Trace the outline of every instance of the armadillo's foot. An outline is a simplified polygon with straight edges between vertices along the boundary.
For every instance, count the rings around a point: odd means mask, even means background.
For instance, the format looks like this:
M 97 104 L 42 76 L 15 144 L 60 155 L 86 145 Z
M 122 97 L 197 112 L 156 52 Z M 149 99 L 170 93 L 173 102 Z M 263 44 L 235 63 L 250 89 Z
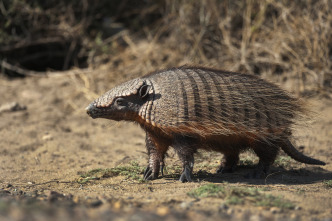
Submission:
M 183 182 L 187 181 L 189 182 L 193 182 L 192 178 L 191 177 L 192 170 L 187 164 L 184 168 L 184 169 L 180 177 L 179 181 Z
M 232 166 L 228 165 L 222 165 L 217 169 L 216 173 L 222 173 L 220 174 L 229 173 L 233 173 L 236 169 L 237 165 L 230 165 Z
M 149 165 L 148 165 L 145 170 L 143 175 L 143 179 L 146 180 L 153 180 L 158 178 L 159 173 L 159 169 L 158 167 L 154 168 L 153 168 Z M 164 168 L 164 163 L 161 163 L 160 166 L 160 170 L 162 177 L 164 174 L 163 172 Z
M 197 149 L 197 145 L 196 142 L 198 141 L 192 138 L 183 136 L 179 136 L 179 137 L 174 138 L 175 140 L 172 146 L 176 151 L 181 161 L 183 166 L 183 170 L 181 175 L 179 181 L 183 182 L 188 181 L 188 182 L 192 182 L 192 178 L 191 177 L 194 165 L 194 153 L 196 153 Z
M 268 175 L 269 171 L 269 165 L 264 165 L 263 163 L 259 163 L 254 171 L 249 173 L 245 176 L 245 178 L 254 179 L 263 179 Z

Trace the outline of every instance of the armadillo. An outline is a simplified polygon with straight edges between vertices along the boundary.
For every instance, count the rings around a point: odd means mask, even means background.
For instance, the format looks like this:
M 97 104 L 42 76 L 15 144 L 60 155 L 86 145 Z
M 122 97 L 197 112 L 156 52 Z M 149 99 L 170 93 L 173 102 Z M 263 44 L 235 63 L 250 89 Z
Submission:
M 307 164 L 326 165 L 322 161 L 306 156 L 298 151 L 290 141 L 294 124 L 306 111 L 300 101 L 279 87 L 255 75 L 230 72 L 202 67 L 181 66 L 181 67 L 157 71 L 124 83 L 110 90 L 90 104 L 86 109 L 88 114 L 93 118 L 104 118 L 117 121 L 132 121 L 140 125 L 146 133 L 146 146 L 149 157 L 148 165 L 143 175 L 145 180 L 157 179 L 160 171 L 163 176 L 165 154 L 169 147 L 173 147 L 182 163 L 183 170 L 179 180 L 191 182 L 194 163 L 194 155 L 198 149 L 213 150 L 224 154 L 224 159 L 216 172 L 221 173 L 233 172 L 239 161 L 239 155 L 243 150 L 252 149 L 259 158 L 259 162 L 253 173 L 253 177 L 260 177 L 267 174 L 270 166 L 275 160 L 280 148 L 293 159 Z

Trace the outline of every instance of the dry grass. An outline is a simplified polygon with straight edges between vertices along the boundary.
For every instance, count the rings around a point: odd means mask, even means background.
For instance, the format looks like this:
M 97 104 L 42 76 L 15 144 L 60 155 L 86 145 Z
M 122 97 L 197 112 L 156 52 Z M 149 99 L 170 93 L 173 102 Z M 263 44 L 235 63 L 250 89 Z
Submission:
M 331 31 L 332 22 L 331 1 L 279 1 L 275 0 L 263 1 L 196 1 L 184 0 L 180 1 L 166 0 L 158 9 L 162 14 L 162 18 L 153 25 L 143 28 L 144 37 L 128 33 L 122 36 L 128 47 L 121 52 L 111 57 L 108 68 L 110 73 L 101 77 L 104 82 L 117 82 L 145 74 L 150 71 L 167 67 L 185 64 L 200 64 L 228 70 L 253 73 L 281 84 L 287 89 L 297 93 L 309 91 L 320 92 L 331 91 L 332 83 L 332 38 Z M 99 92 L 99 87 L 94 89 Z
M 332 37 L 331 32 L 332 12 L 328 9 L 332 7 L 331 1 L 271 1 L 221 1 L 203 1 L 195 5 L 190 1 L 181 1 L 181 5 L 175 1 L 168 1 L 168 7 L 171 15 L 168 21 L 170 27 L 178 27 L 170 30 L 172 38 L 165 39 L 168 45 L 182 45 L 178 48 L 179 54 L 188 55 L 186 59 L 195 63 L 206 64 L 235 71 L 247 72 L 261 75 L 267 78 L 272 78 L 281 82 L 287 78 L 296 79 L 298 86 L 294 89 L 301 91 L 307 89 L 321 89 L 330 84 L 332 72 L 331 53 Z

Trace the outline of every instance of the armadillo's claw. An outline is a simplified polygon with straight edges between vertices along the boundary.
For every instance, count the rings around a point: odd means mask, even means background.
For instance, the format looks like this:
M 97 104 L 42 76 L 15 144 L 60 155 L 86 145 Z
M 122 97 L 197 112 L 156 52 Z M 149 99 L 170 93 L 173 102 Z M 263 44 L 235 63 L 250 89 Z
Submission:
M 146 180 L 153 180 L 152 171 L 153 170 L 149 170 L 144 176 L 143 179 Z
M 145 170 L 143 175 L 143 179 L 146 180 L 146 178 L 152 174 L 152 171 L 150 167 L 148 166 L 150 165 L 148 165 Z
M 158 169 L 157 172 L 153 172 L 153 169 L 148 165 L 145 170 L 143 175 L 143 179 L 146 180 L 153 180 L 158 178 L 158 173 L 159 173 Z
M 151 170 L 150 166 L 147 166 L 144 172 L 143 179 L 146 180 L 151 180 L 152 176 L 151 177 L 152 173 L 152 168 Z
M 149 176 L 144 178 L 144 180 L 148 181 L 149 180 L 153 180 L 154 179 L 152 175 L 153 174 L 149 175 Z
M 145 176 L 148 172 L 150 169 L 149 164 L 144 171 L 144 175 L 142 176 Z
M 189 182 L 193 182 L 192 178 L 191 177 L 191 171 L 190 167 L 186 165 L 183 172 L 180 177 L 179 181 L 183 182 L 187 181 Z

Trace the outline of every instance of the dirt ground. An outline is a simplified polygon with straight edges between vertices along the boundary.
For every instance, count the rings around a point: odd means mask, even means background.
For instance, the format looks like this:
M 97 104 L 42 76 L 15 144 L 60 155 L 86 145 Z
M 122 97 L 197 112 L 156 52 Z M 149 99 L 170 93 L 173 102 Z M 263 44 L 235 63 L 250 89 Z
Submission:
M 222 157 L 219 153 L 200 152 L 196 157 L 194 172 L 195 183 L 182 183 L 178 181 L 180 164 L 172 149 L 166 161 L 168 174 L 163 178 L 148 182 L 144 182 L 134 177 L 129 177 L 121 174 L 84 176 L 87 172 L 95 169 L 118 168 L 122 166 L 129 168 L 134 162 L 142 169 L 147 165 L 147 156 L 145 152 L 144 133 L 137 125 L 126 123 L 114 123 L 101 119 L 92 120 L 85 112 L 85 107 L 92 101 L 81 91 L 72 75 L 63 75 L 51 77 L 32 77 L 10 80 L 0 76 L 0 107 L 4 107 L 0 113 L 0 220 L 107 220 L 179 220 L 229 220 L 233 219 L 254 220 L 332 220 L 332 99 L 320 96 L 307 99 L 318 116 L 308 128 L 300 128 L 297 133 L 297 144 L 305 154 L 324 161 L 328 164 L 321 167 L 302 164 L 290 159 L 281 153 L 271 173 L 266 179 L 258 180 L 246 179 L 245 175 L 252 169 L 252 164 L 258 160 L 251 152 L 242 154 L 241 166 L 234 174 L 218 175 L 214 174 Z M 211 187 L 211 185 L 225 188 L 225 193 L 206 196 L 189 194 L 200 187 Z M 17 102 L 16 108 L 5 108 L 10 102 Z M 252 190 L 259 191 L 252 195 L 247 192 Z M 255 194 L 265 196 L 258 199 Z M 269 198 L 271 202 L 263 203 Z

